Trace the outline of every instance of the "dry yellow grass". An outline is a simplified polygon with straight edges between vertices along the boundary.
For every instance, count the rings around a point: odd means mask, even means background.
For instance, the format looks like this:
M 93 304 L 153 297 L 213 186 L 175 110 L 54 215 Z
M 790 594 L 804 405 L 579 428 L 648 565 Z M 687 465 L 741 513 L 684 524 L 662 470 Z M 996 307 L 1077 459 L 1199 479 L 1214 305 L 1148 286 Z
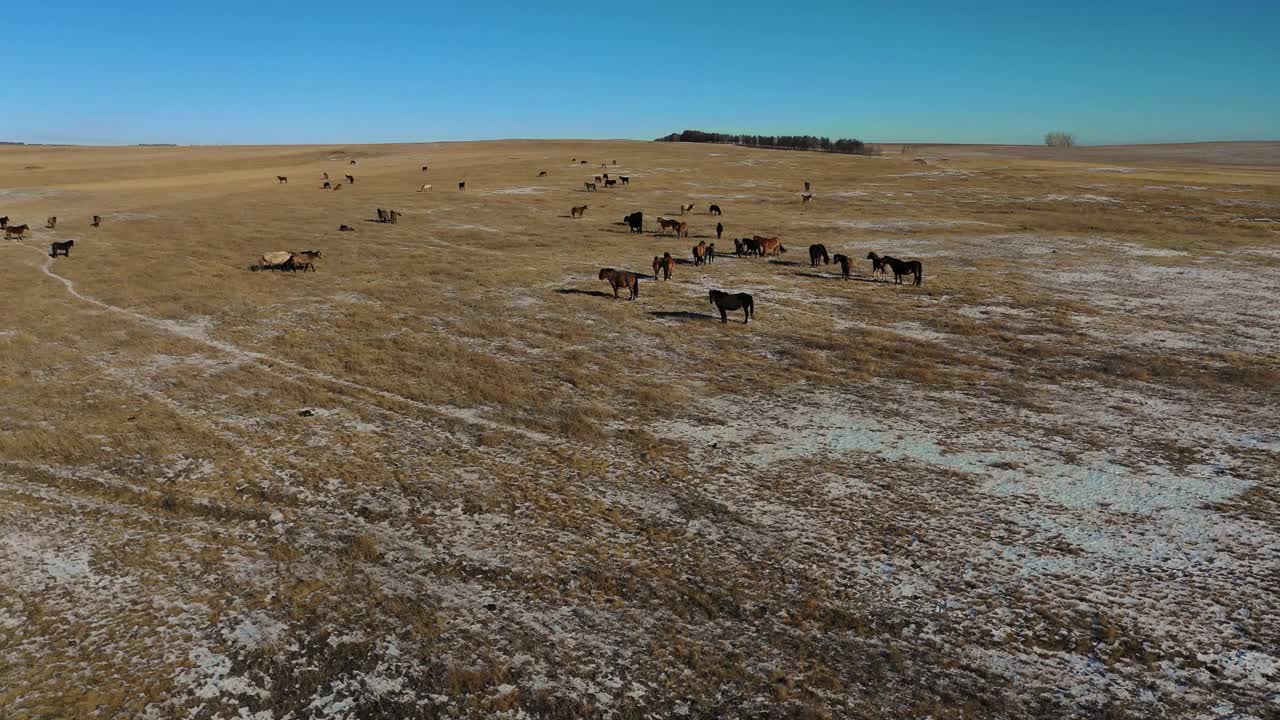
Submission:
M 0 249 L 0 717 L 236 715 L 459 717 L 994 716 L 1198 713 L 1214 696 L 1247 713 L 1264 707 L 1278 633 L 1265 568 L 1275 566 L 1280 257 L 1280 171 L 1179 157 L 1100 156 L 928 147 L 873 158 L 635 142 L 535 141 L 420 145 L 210 148 L 0 148 L 0 214 L 37 229 Z M 643 281 L 637 302 L 615 301 L 595 272 L 606 266 L 643 272 L 665 250 L 683 261 L 723 221 L 722 256 L 739 236 L 778 235 L 789 251 L 778 260 L 725 258 L 703 267 L 679 264 L 670 282 Z M 923 287 L 870 276 L 867 250 L 924 261 Z M 721 325 L 706 297 L 712 287 L 755 294 L 757 319 Z M 264 251 L 321 249 L 315 273 L 251 272 Z M 807 261 L 811 242 L 854 258 L 853 281 Z M 688 240 L 652 233 L 684 203 L 695 203 Z M 586 195 L 582 182 L 601 172 L 631 177 L 630 185 Z M 320 190 L 321 174 L 356 176 L 338 193 Z M 76 239 L 70 258 L 47 258 L 49 241 Z M 621 217 L 643 209 L 646 233 L 628 233 Z M 372 223 L 377 207 L 402 211 L 397 225 Z M 801 209 L 805 179 L 818 197 Z

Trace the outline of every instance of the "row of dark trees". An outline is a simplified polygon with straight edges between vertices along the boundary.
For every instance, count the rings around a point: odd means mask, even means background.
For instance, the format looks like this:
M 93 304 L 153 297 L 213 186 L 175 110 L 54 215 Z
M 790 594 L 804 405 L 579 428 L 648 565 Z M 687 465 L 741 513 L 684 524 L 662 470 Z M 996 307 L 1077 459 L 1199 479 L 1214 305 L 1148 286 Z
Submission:
M 877 146 L 865 144 L 861 140 L 841 138 L 833 141 L 829 138 L 809 135 L 788 135 L 776 136 L 712 133 L 695 130 L 686 130 L 680 133 L 673 133 L 655 140 L 659 142 L 690 142 L 732 144 L 751 147 L 817 151 L 850 154 L 871 154 Z

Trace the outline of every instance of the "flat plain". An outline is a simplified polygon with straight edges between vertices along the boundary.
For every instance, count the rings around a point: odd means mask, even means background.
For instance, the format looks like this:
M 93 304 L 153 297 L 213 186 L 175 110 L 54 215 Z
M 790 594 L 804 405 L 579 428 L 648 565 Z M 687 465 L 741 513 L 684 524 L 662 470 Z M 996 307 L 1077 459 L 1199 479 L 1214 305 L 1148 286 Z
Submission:
M 871 157 L 624 141 L 510 141 L 362 146 L 84 148 L 0 147 L 0 214 L 32 230 L 0 245 L 0 718 L 151 718 L 1276 717 L 1280 703 L 1280 168 L 1276 143 L 1076 150 L 922 145 Z M 617 300 L 596 274 L 604 266 L 646 273 L 664 251 L 680 260 L 670 281 L 642 280 L 637 301 Z M 756 319 L 722 324 L 706 297 L 711 288 L 753 293 Z M 867 251 L 923 261 L 923 286 L 872 275 Z M 252 271 L 263 252 L 322 250 L 315 272 Z M 779 236 L 788 252 L 777 258 L 728 258 L 736 236 Z M 808 259 L 813 242 L 854 259 L 851 279 Z M 714 264 L 693 266 L 689 246 L 714 239 L 717 220 L 726 226 Z M 688 221 L 689 239 L 655 234 L 658 215 Z M 583 183 L 606 171 L 629 185 L 587 193 Z M 621 219 L 641 209 L 646 232 L 630 234 Z M 49 258 L 50 242 L 76 240 L 68 257 Z M 377 207 L 401 211 L 397 225 L 373 222 Z M 799 200 L 806 179 L 817 196 L 808 209 Z M 323 171 L 343 189 L 321 190 Z

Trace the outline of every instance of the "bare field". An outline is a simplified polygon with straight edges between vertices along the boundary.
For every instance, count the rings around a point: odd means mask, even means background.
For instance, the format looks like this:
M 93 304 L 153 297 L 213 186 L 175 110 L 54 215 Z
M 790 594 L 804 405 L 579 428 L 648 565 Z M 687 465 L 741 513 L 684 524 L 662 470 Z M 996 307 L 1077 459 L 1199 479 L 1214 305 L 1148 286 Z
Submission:
M 178 148 L 0 148 L 0 214 L 33 227 L 26 240 L 0 240 L 0 718 L 167 718 L 1274 717 L 1280 710 L 1280 392 L 1280 170 L 1166 158 L 1015 157 L 1008 153 L 859 157 L 642 142 L 514 141 L 370 146 Z M 724 257 L 694 268 L 689 245 L 713 238 L 717 219 L 730 237 L 779 235 L 788 251 L 778 259 Z M 615 300 L 596 272 L 605 266 L 645 273 L 664 250 L 681 260 L 670 282 L 642 281 L 638 301 Z M 755 295 L 756 320 L 722 325 L 706 297 L 712 287 Z M 924 262 L 921 288 L 870 275 L 869 250 Z M 263 252 L 321 249 L 316 273 L 250 271 Z M 854 278 L 807 260 L 811 242 L 854 258 Z M 588 194 L 582 185 L 611 161 L 631 185 Z M 689 240 L 653 232 L 689 202 Z M 621 218 L 643 209 L 645 233 L 629 234 Z M 75 239 L 69 258 L 49 258 L 49 242 Z M 376 207 L 402 211 L 397 225 L 373 223 Z M 813 182 L 814 206 L 800 208 L 802 181 Z M 319 190 L 324 171 L 343 189 Z

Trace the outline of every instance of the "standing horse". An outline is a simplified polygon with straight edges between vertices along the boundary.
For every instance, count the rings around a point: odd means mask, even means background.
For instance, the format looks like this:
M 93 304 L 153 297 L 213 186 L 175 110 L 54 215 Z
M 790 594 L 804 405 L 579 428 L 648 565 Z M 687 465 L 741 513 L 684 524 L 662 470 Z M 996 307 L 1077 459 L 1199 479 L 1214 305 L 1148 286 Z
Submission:
M 353 184 L 355 183 L 355 179 L 353 176 L 348 174 L 349 175 L 345 175 L 345 178 L 348 183 L 349 184 Z
M 681 237 L 688 238 L 688 223 L 683 221 L 678 223 L 676 230 L 677 230 L 677 237 Z
M 74 240 L 69 240 L 64 242 L 55 242 L 51 244 L 50 257 L 57 257 L 61 253 L 64 257 L 69 257 L 69 250 L 74 244 Z
M 917 260 L 904 261 L 888 256 L 882 256 L 882 262 L 888 265 L 895 277 L 895 284 L 902 284 L 902 276 L 909 274 L 914 275 L 914 279 L 913 284 L 918 286 L 922 284 L 923 271 L 921 262 Z
M 629 300 L 634 300 L 638 298 L 638 277 L 635 273 L 623 271 L 619 271 L 611 268 L 602 268 L 599 273 L 599 279 L 608 281 L 611 285 L 615 294 L 615 298 L 619 297 L 618 292 L 619 288 L 626 288 L 629 292 Z
M 715 244 L 713 242 L 707 246 L 706 257 L 706 262 L 710 263 L 714 262 L 716 254 L 715 248 Z
M 802 207 L 806 207 L 809 206 L 814 196 L 812 193 L 805 193 L 801 195 L 802 199 Z
M 285 176 L 277 176 L 278 185 L 279 184 L 287 184 L 289 179 Z
M 696 207 L 692 203 L 687 206 L 683 204 L 680 205 L 680 212 L 682 215 L 691 212 Z
M 658 280 L 659 271 L 662 271 L 663 279 L 669 281 L 675 265 L 675 261 L 669 252 L 664 252 L 662 257 L 655 256 L 653 260 L 653 265 L 655 280 Z
M 23 224 L 21 225 L 8 225 L 5 229 L 5 236 L 7 240 L 10 236 L 15 236 L 20 239 L 24 236 L 29 229 L 28 224 Z
M 593 192 L 597 191 L 597 187 L 596 183 L 590 182 L 584 182 L 585 191 L 589 192 Z
M 461 180 L 458 184 L 458 189 L 461 191 L 465 191 L 466 182 Z
M 571 207 L 571 218 L 581 218 L 584 214 L 587 209 L 588 209 L 588 205 L 581 206 L 577 206 Z
M 325 180 L 323 184 L 321 189 L 332 189 L 332 187 L 330 181 L 326 180 Z
M 698 245 L 692 247 L 692 253 L 695 266 L 704 264 L 706 261 L 706 255 L 707 247 L 705 241 L 700 241 Z
M 427 172 L 429 168 L 427 165 L 423 165 L 422 167 L 421 165 L 421 172 Z
M 872 261 L 873 268 L 872 271 L 872 275 L 879 274 L 883 275 L 886 272 L 883 258 L 873 251 L 867 254 L 866 258 Z
M 631 232 L 638 233 L 643 233 L 643 216 L 641 211 L 636 211 L 624 217 L 624 222 L 628 225 Z
M 49 216 L 46 221 L 46 229 L 55 229 L 57 222 L 57 216 Z
M 772 255 L 776 256 L 786 252 L 785 248 L 781 243 L 780 239 L 776 237 L 769 238 L 756 235 L 752 238 L 754 242 L 758 244 L 757 252 L 761 255 Z
M 751 295 L 746 293 L 728 293 L 714 289 L 709 291 L 710 304 L 714 305 L 719 309 L 722 324 L 727 323 L 727 311 L 740 309 L 744 311 L 744 325 L 748 322 L 750 318 L 754 317 L 753 304 L 753 299 Z
M 92 219 L 91 226 L 94 227 L 99 227 L 101 224 L 101 216 L 94 215 Z
M 830 264 L 830 259 L 827 250 L 823 244 L 814 244 L 809 247 L 809 254 L 811 263 L 811 267 L 816 267 L 820 259 L 824 264 Z
M 717 241 L 721 239 L 724 227 L 723 224 L 718 222 L 716 226 L 716 235 Z
M 9 220 L 9 216 L 0 217 L 0 229 L 4 229 L 7 228 Z
M 833 260 L 840 266 L 842 278 L 848 281 L 850 274 L 850 260 L 846 255 L 840 254 L 833 255 Z
M 629 176 L 619 176 L 619 180 L 620 180 L 622 185 L 629 185 Z

